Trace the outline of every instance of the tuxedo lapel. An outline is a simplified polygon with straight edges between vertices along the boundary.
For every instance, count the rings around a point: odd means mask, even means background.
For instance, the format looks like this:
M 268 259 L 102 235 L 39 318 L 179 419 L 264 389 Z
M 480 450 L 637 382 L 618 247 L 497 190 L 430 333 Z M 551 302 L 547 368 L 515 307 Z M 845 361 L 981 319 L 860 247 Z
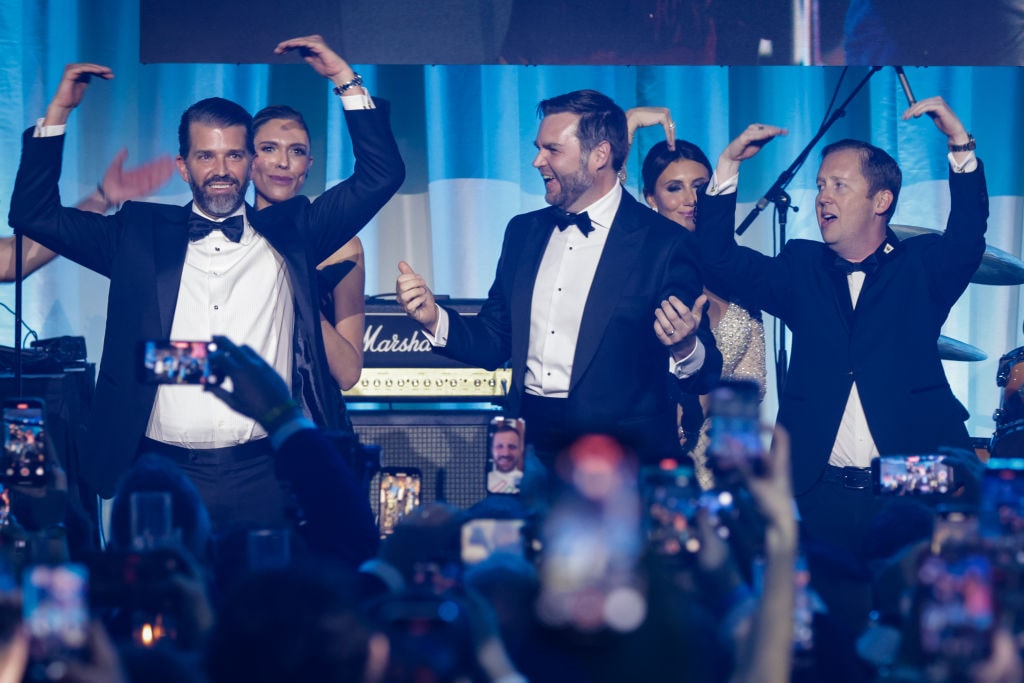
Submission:
M 554 228 L 546 219 L 547 211 L 540 211 L 531 216 L 531 223 L 522 238 L 522 247 L 519 253 L 511 283 L 510 302 L 510 315 L 512 334 L 511 351 L 514 367 L 525 367 L 527 349 L 529 342 L 530 325 L 534 285 L 546 247 Z
M 293 297 L 297 314 L 303 319 L 313 320 L 319 318 L 319 310 L 311 308 L 312 304 L 319 300 L 318 284 L 310 279 L 309 256 L 307 256 L 307 246 L 297 232 L 296 208 L 299 204 L 288 200 L 257 211 L 246 204 L 247 217 L 254 229 L 266 239 L 277 253 L 284 259 L 293 291 Z
M 570 388 L 570 392 L 592 361 L 614 311 L 623 293 L 622 283 L 629 280 L 630 271 L 637 267 L 639 256 L 647 231 L 635 210 L 650 211 L 639 206 L 631 196 L 623 192 L 621 203 L 611 227 L 593 279 L 584 309 L 574 357 Z M 653 326 L 654 309 L 651 313 Z
M 156 279 L 156 292 L 162 336 L 169 339 L 188 244 L 187 221 L 192 209 L 191 203 L 183 207 L 167 207 L 166 211 L 161 210 L 154 216 L 153 237 L 153 254 Z

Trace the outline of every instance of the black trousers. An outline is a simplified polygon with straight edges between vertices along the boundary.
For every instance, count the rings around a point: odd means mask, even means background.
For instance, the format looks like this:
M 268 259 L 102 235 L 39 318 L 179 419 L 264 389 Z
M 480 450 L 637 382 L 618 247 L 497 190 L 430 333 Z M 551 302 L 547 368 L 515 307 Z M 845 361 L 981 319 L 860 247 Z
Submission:
M 873 521 L 885 500 L 874 495 L 869 484 L 866 488 L 852 488 L 840 482 L 821 480 L 807 492 L 796 498 L 801 517 L 801 542 L 810 549 L 808 560 L 812 584 L 828 607 L 833 619 L 848 637 L 854 637 L 862 631 L 874 606 L 873 584 L 864 561 L 865 545 L 871 531 Z
M 173 460 L 194 485 L 208 510 L 215 533 L 220 533 L 235 525 L 262 528 L 283 528 L 289 523 L 286 509 L 288 497 L 275 473 L 274 452 L 267 438 L 231 447 L 212 449 L 193 449 L 178 447 L 143 437 L 138 454 L 152 453 Z

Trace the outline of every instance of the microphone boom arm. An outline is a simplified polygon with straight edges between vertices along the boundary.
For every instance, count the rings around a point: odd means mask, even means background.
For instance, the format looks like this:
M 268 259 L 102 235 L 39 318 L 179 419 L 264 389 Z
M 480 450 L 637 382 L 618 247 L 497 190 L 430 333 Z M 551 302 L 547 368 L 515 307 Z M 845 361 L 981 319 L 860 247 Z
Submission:
M 769 203 L 773 203 L 781 210 L 789 209 L 789 198 L 785 189 L 805 162 L 811 151 L 837 120 L 846 115 L 846 108 L 874 74 L 883 67 L 873 66 L 868 73 L 857 85 L 849 95 L 822 125 L 788 168 L 782 172 L 774 183 L 748 214 L 736 229 L 736 235 L 742 235 Z

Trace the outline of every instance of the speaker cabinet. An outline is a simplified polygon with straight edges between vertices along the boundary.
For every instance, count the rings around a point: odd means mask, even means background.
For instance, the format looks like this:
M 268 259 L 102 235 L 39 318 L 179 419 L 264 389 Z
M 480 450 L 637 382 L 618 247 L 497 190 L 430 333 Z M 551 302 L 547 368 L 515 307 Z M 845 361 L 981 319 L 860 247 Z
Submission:
M 442 500 L 462 508 L 468 507 L 485 497 L 485 477 L 487 457 L 487 432 L 489 421 L 501 413 L 487 410 L 469 411 L 365 411 L 349 410 L 352 423 L 363 444 L 376 444 L 381 446 L 381 467 L 416 467 L 422 472 L 421 499 L 423 504 Z M 370 503 L 376 515 L 378 511 L 379 474 L 372 479 L 369 493 Z

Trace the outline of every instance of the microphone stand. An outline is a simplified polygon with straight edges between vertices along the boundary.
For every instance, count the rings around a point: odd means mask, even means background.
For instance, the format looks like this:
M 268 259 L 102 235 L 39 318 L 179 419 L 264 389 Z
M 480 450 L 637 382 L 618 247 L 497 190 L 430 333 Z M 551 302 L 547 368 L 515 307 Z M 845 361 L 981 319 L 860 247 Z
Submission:
M 882 70 L 881 66 L 872 66 L 867 74 L 856 86 L 843 102 L 835 109 L 830 117 L 826 120 L 788 168 L 782 172 L 773 184 L 736 229 L 736 235 L 742 235 L 769 203 L 774 204 L 779 221 L 779 250 L 785 245 L 788 210 L 798 211 L 798 207 L 792 206 L 790 197 L 785 189 L 805 162 L 811 151 L 838 119 L 845 116 L 847 107 L 876 72 Z M 776 363 L 777 390 L 780 400 L 785 381 L 788 365 L 788 353 L 786 349 L 786 325 L 779 320 L 779 348 Z
M 23 266 L 22 262 L 23 254 L 23 237 L 20 232 L 15 231 L 15 295 L 14 362 L 14 383 L 16 390 L 16 396 L 21 397 L 23 393 L 22 353 L 21 335 L 23 315 L 22 306 L 23 282 Z

